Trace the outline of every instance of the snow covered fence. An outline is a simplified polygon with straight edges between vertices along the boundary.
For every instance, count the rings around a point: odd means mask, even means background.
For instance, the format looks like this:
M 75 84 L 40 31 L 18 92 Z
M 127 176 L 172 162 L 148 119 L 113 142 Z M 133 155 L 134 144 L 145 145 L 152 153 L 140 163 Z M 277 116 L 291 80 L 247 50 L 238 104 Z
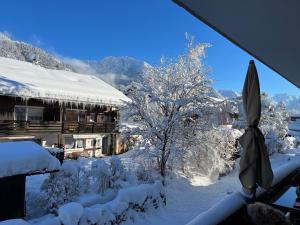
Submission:
M 149 211 L 157 209 L 166 204 L 166 199 L 163 187 L 160 181 L 153 184 L 141 184 L 137 186 L 121 189 L 115 199 L 104 204 L 97 204 L 90 207 L 84 208 L 81 204 L 73 202 L 65 204 L 58 209 L 58 217 L 47 218 L 37 222 L 29 223 L 18 219 L 18 223 L 14 220 L 0 222 L 0 225 L 13 225 L 18 224 L 31 225 L 31 224 L 40 225 L 107 225 L 105 224 L 118 225 L 128 220 L 133 221 L 139 213 L 145 213 Z
M 185 225 L 216 225 L 218 224 L 231 215 L 235 212 L 245 204 L 246 204 L 246 199 L 252 196 L 246 196 L 244 192 L 240 191 L 241 192 L 235 192 L 216 204 L 212 207 L 206 211 L 200 214 L 188 223 Z M 277 184 L 287 176 L 300 167 L 300 160 L 294 160 L 289 163 L 284 164 L 281 166 L 273 170 L 274 176 L 272 187 Z M 258 197 L 266 191 L 258 187 L 257 192 Z

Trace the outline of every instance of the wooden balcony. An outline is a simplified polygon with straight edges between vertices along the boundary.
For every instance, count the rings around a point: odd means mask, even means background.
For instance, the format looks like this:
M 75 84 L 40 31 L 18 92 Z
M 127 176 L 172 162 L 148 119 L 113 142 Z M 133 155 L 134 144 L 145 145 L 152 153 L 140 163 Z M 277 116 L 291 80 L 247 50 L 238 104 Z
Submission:
M 118 131 L 117 123 L 113 122 L 94 123 L 92 122 L 88 123 L 72 122 L 63 122 L 62 129 L 62 133 L 114 133 Z
M 0 134 L 7 134 L 9 135 L 14 134 L 12 135 L 18 134 L 22 135 L 26 134 L 47 133 L 60 133 L 61 131 L 61 122 L 51 121 L 32 122 L 26 121 L 0 121 Z
M 93 123 L 66 122 L 46 121 L 37 122 L 27 121 L 15 121 L 8 120 L 4 121 L 0 121 L 0 135 L 19 135 L 32 134 L 51 133 L 55 133 L 59 134 L 63 133 L 67 134 L 78 133 L 113 133 L 118 132 L 118 128 L 117 123 L 113 122 Z

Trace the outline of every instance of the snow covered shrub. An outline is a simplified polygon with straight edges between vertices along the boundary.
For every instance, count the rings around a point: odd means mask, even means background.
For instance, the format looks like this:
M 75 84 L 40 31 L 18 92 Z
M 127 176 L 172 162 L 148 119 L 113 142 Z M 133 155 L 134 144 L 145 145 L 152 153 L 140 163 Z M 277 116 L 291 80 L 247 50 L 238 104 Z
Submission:
M 297 147 L 297 142 L 298 142 L 296 138 L 291 136 L 289 136 L 285 138 L 285 148 L 288 149 L 294 148 Z
M 80 220 L 79 225 L 110 225 L 113 223 L 110 221 L 114 221 L 115 217 L 109 208 L 104 206 L 99 205 L 95 205 L 93 206 L 88 208 L 84 208 L 83 214 Z
M 193 39 L 187 36 L 188 42 L 187 51 L 173 60 L 161 60 L 161 65 L 154 67 L 147 67 L 145 70 L 141 80 L 137 82 L 133 82 L 127 91 L 129 96 L 133 102 L 128 102 L 127 106 L 129 109 L 128 117 L 134 120 L 139 126 L 126 130 L 133 136 L 137 135 L 141 137 L 140 145 L 147 151 L 151 152 L 152 156 L 156 159 L 157 166 L 162 177 L 165 177 L 168 164 L 169 157 L 179 150 L 177 142 L 191 136 L 186 136 L 182 135 L 184 129 L 188 129 L 189 123 L 194 124 L 200 121 L 210 121 L 211 110 L 215 104 L 209 94 L 212 92 L 211 81 L 208 77 L 208 71 L 204 65 L 203 60 L 205 56 L 205 49 L 210 46 L 207 44 L 200 44 L 194 45 Z
M 117 194 L 116 198 L 109 202 L 102 204 L 98 204 L 85 208 L 83 208 L 81 204 L 73 202 L 65 204 L 59 207 L 57 217 L 45 217 L 44 219 L 40 219 L 40 224 L 71 225 L 118 225 L 126 222 L 133 223 L 140 215 L 150 211 L 155 210 L 166 205 L 166 196 L 161 182 L 156 182 L 152 184 L 142 184 L 135 186 L 121 189 Z
M 152 174 L 152 171 L 145 168 L 145 166 L 140 164 L 136 169 L 134 172 L 135 175 L 137 179 L 140 183 L 152 183 L 154 182 L 154 178 Z
M 69 202 L 75 199 L 79 194 L 79 179 L 78 168 L 76 162 L 70 161 L 64 161 L 61 168 L 59 172 L 51 173 L 49 177 L 45 180 L 41 187 L 41 191 L 45 193 L 47 197 L 47 203 L 46 208 L 51 212 L 56 212 L 57 208 L 61 205 L 65 203 Z
M 80 167 L 79 170 L 79 187 L 80 191 L 82 194 L 87 193 L 90 191 L 91 182 L 92 176 L 92 172 L 90 168 Z
M 47 205 L 47 196 L 44 192 L 36 191 L 27 191 L 26 194 L 26 217 L 27 219 L 36 218 L 45 215 L 47 212 L 46 208 L 45 210 L 45 205 Z
M 59 219 L 63 225 L 76 225 L 78 224 L 83 212 L 83 207 L 79 203 L 71 202 L 72 203 L 68 203 L 60 207 L 58 211 L 58 215 Z
M 266 139 L 266 144 L 269 154 L 276 152 L 282 152 L 286 150 L 285 138 L 287 137 L 288 129 L 288 125 L 289 115 L 286 110 L 284 103 L 280 102 L 281 103 L 276 104 L 269 98 L 267 93 L 262 93 L 261 97 L 262 103 L 262 109 L 261 120 L 259 126 Z
M 126 175 L 127 175 L 124 167 L 119 157 L 117 156 L 112 156 L 110 159 L 110 164 L 111 182 L 111 187 L 114 189 L 119 189 L 126 185 Z
M 102 204 L 95 205 L 89 208 L 85 208 L 81 219 L 79 223 L 81 225 L 93 225 L 97 224 L 106 225 L 118 225 L 123 223 L 127 221 L 130 222 L 134 222 L 138 214 L 144 213 L 154 209 L 157 209 L 162 206 L 166 205 L 166 199 L 164 191 L 161 182 L 157 182 L 153 184 L 143 184 L 133 187 L 127 188 L 120 190 L 116 198 L 110 202 Z
M 175 157 L 177 162 L 177 166 L 185 175 L 191 176 L 196 173 L 213 178 L 217 178 L 221 175 L 226 174 L 234 168 L 236 155 L 238 153 L 239 149 L 237 145 L 237 139 L 242 133 L 235 129 L 223 127 L 219 127 L 210 130 L 199 132 L 194 133 L 194 140 L 190 145 L 186 145 L 189 149 L 182 149 L 179 153 L 182 157 Z
M 219 159 L 219 163 L 218 168 L 220 175 L 222 175 L 226 174 L 234 168 L 235 162 L 236 157 L 239 152 L 238 143 L 238 139 L 242 134 L 239 130 L 228 128 L 219 128 L 211 131 L 210 134 L 212 139 L 211 143 L 211 147 L 216 149 L 218 154 Z
M 91 172 L 93 181 L 93 191 L 94 189 L 96 193 L 100 193 L 103 194 L 111 185 L 111 181 L 112 177 L 110 176 L 112 175 L 110 169 L 109 165 L 103 160 L 100 159 L 95 161 L 92 164 Z

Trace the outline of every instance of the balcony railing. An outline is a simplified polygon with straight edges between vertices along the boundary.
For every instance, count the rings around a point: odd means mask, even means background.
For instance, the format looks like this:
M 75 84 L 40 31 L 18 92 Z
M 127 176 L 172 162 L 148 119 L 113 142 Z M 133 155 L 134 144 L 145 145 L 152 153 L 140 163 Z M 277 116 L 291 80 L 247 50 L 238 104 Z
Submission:
M 61 131 L 61 122 L 51 121 L 32 122 L 26 121 L 0 121 L 0 134 L 19 134 L 21 135 L 25 134 L 42 133 L 60 133 Z
M 94 123 L 90 122 L 88 123 L 72 122 L 64 121 L 66 122 L 46 121 L 37 122 L 29 121 L 15 121 L 8 120 L 4 121 L 0 121 L 0 134 L 19 135 L 29 134 L 44 133 L 102 133 L 111 133 L 118 132 L 118 128 L 117 123 L 113 122 Z
M 94 122 L 87 123 L 73 122 L 63 122 L 62 128 L 62 133 L 113 133 L 118 131 L 117 127 L 118 128 L 116 123 L 114 122 L 92 123 Z

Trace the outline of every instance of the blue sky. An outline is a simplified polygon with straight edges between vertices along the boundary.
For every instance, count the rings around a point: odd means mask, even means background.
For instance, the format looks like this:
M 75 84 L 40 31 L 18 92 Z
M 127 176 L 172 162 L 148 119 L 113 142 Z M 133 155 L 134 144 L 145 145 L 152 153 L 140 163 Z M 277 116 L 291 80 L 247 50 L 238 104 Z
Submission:
M 231 89 L 237 91 L 241 91 L 249 60 L 253 58 L 228 41 L 220 35 L 169 0 L 71 0 L 28 0 L 24 1 L 14 0 L 1 0 L 0 31 L 9 32 L 14 39 L 28 42 L 60 55 L 73 58 L 84 59 L 100 59 L 107 56 L 130 56 L 147 61 L 151 64 L 157 64 L 161 56 L 173 57 L 183 52 L 186 46 L 184 33 L 187 32 L 195 36 L 196 41 L 209 43 L 213 45 L 207 52 L 206 64 L 213 69 L 211 76 L 215 81 L 214 86 L 218 89 Z M 261 83 L 261 89 L 271 94 L 284 92 L 291 94 L 299 95 L 299 89 L 265 66 L 256 61 Z

